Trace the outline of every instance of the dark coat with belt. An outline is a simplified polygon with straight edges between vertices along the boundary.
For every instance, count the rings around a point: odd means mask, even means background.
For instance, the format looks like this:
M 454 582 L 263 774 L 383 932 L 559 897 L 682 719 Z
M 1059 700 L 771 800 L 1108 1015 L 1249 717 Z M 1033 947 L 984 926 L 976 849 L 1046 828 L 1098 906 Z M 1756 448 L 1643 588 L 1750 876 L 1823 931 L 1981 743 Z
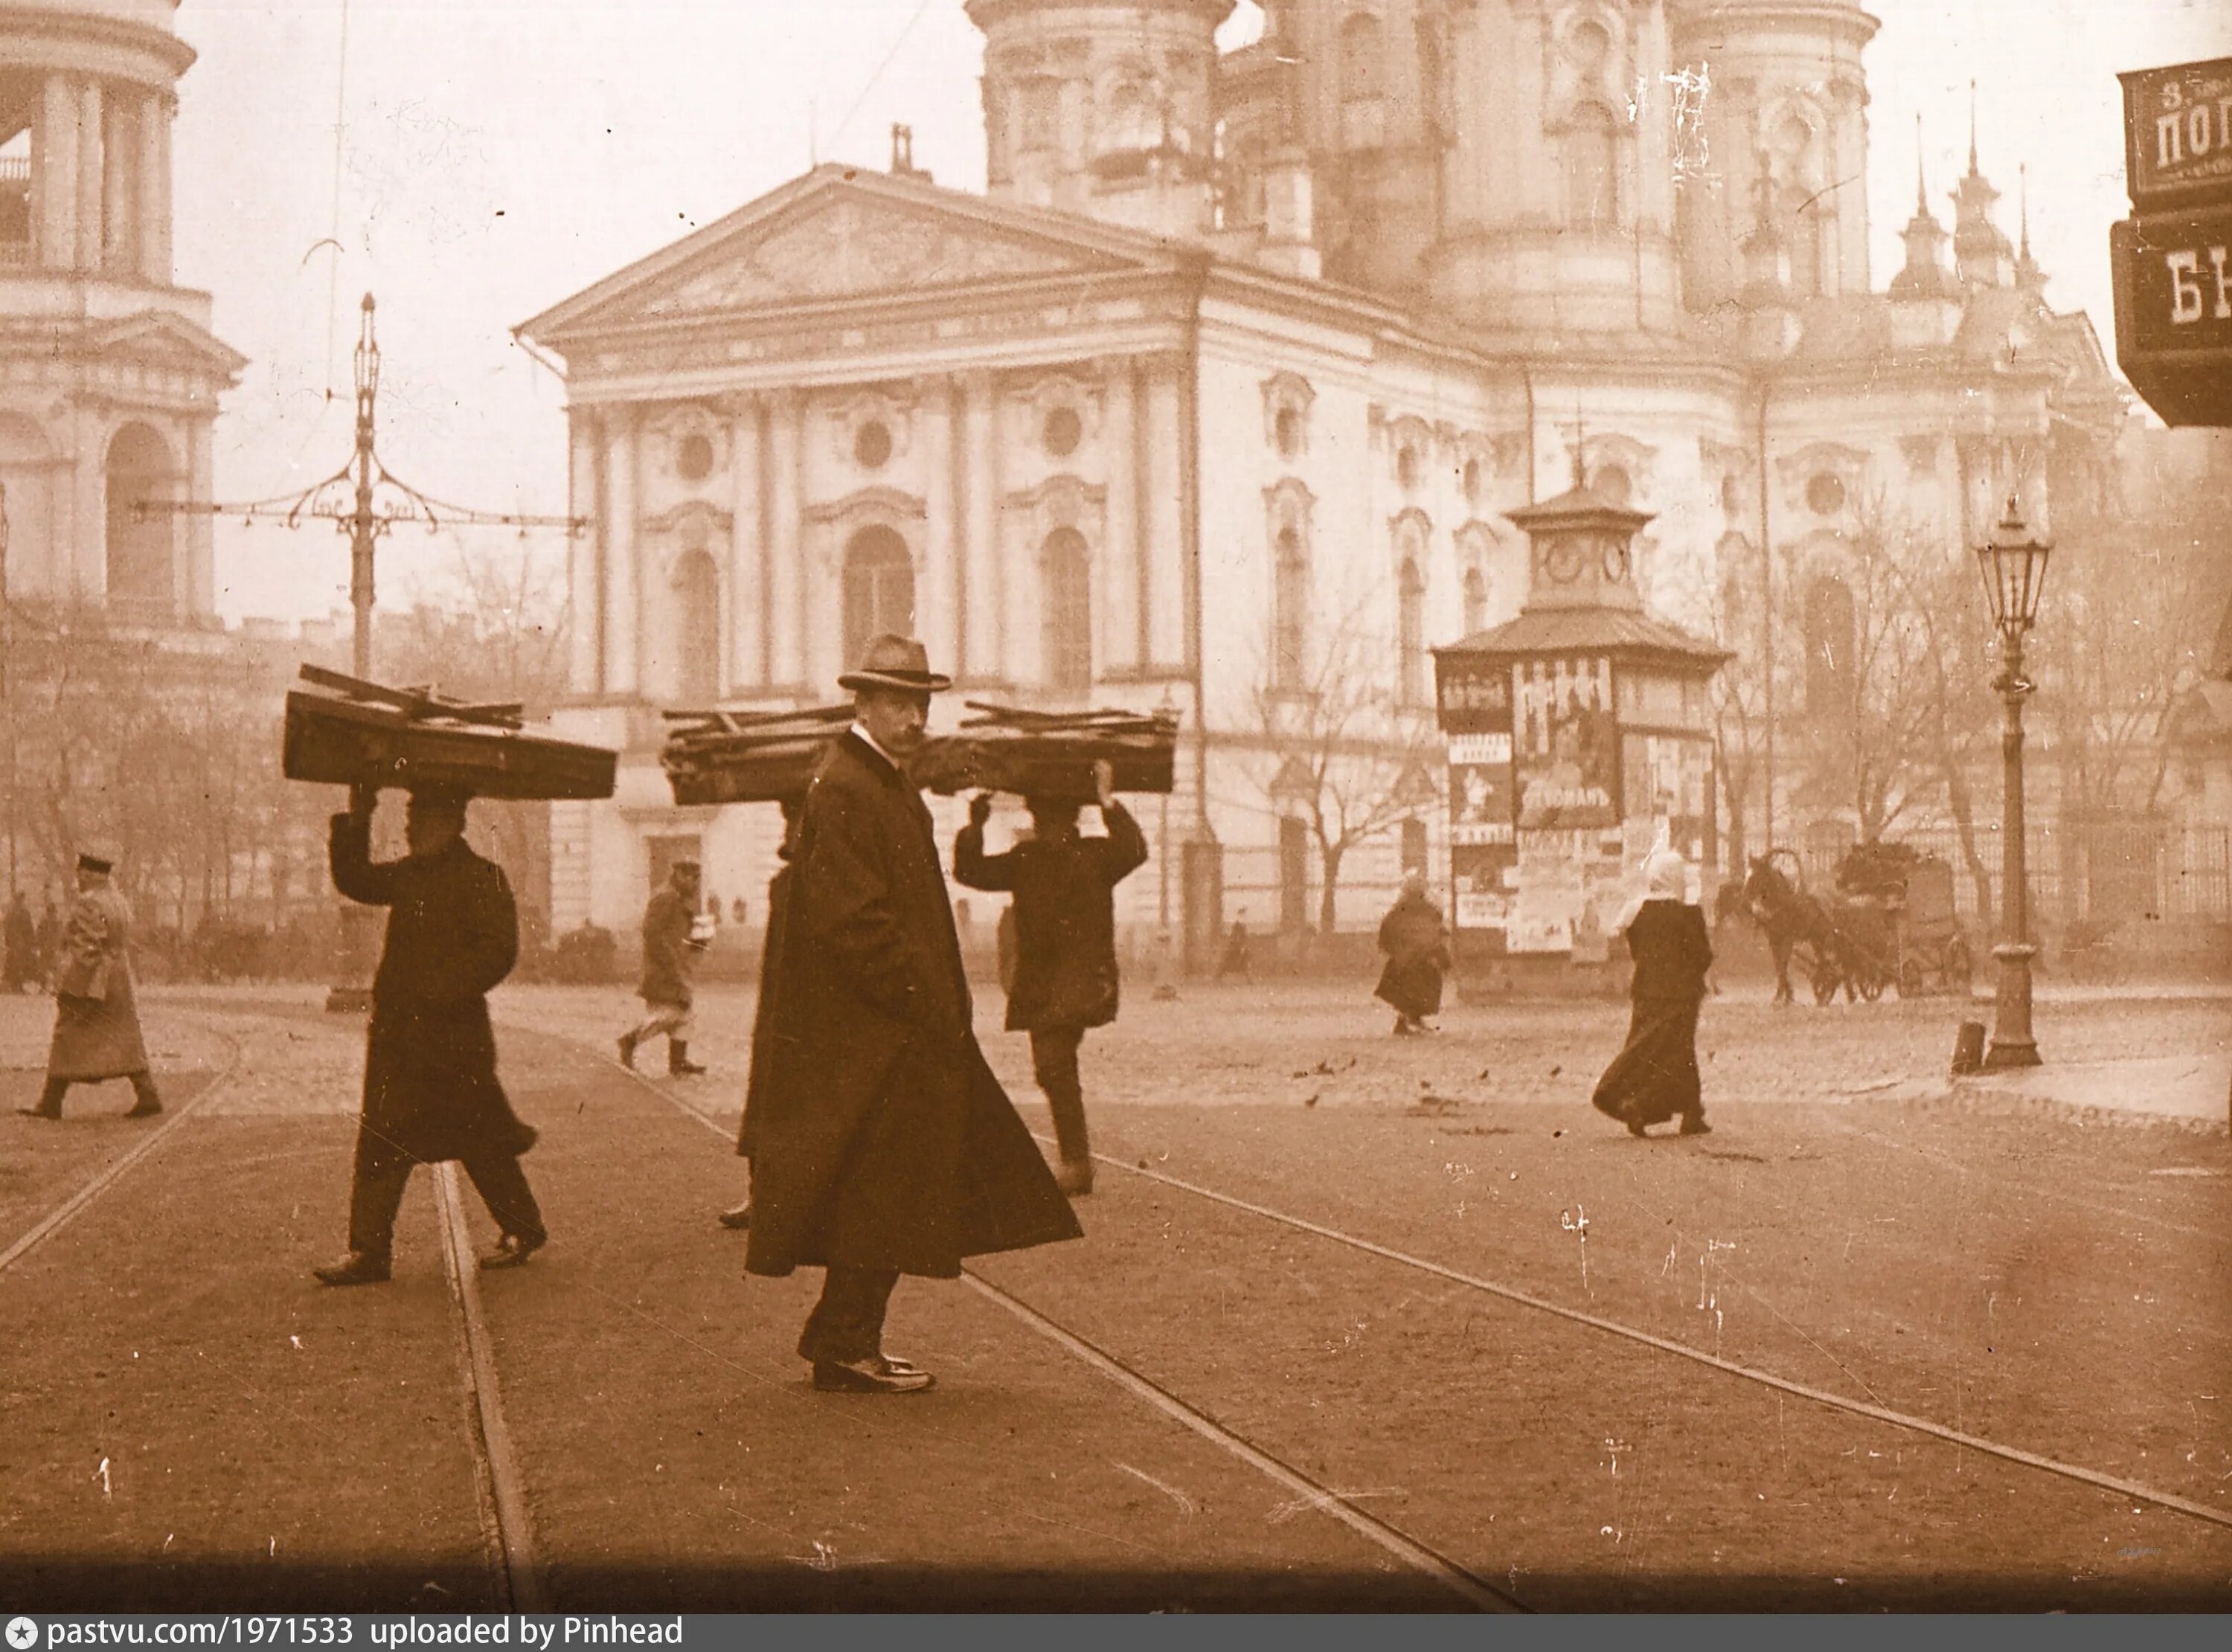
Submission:
M 1135 820 L 1120 803 L 1105 808 L 1106 839 L 1086 839 L 1073 832 L 1056 838 L 1024 839 L 1000 855 L 985 855 L 982 826 L 964 826 L 956 839 L 954 868 L 957 882 L 986 891 L 1011 891 L 1015 965 L 1008 983 L 1007 1031 L 1101 1027 L 1114 1020 L 1119 1007 L 1119 976 L 1115 951 L 1113 889 L 1147 859 L 1147 845 Z
M 688 902 L 671 885 L 654 893 L 647 904 L 641 930 L 643 967 L 638 994 L 647 1004 L 689 1008 L 693 1001 L 689 974 L 697 949 L 691 942 L 694 915 Z
M 1441 910 L 1424 896 L 1405 893 L 1383 917 L 1377 944 L 1388 957 L 1374 994 L 1409 1018 L 1419 1019 L 1439 1012 L 1444 973 L 1451 961 Z
M 1713 955 L 1703 913 L 1697 907 L 1671 899 L 1646 899 L 1625 932 L 1633 964 L 1631 1026 L 1625 1045 L 1604 1073 L 1592 1098 L 1593 1106 L 1612 1117 L 1646 1126 L 1702 1110 L 1702 1079 L 1695 1052 L 1697 1020 Z
M 100 1081 L 147 1071 L 149 1061 L 140 1031 L 129 962 L 131 917 L 128 905 L 114 889 L 102 884 L 81 892 L 75 901 L 61 939 L 54 971 L 56 1011 L 48 1062 L 49 1077 L 75 1081 Z
M 341 813 L 332 818 L 328 856 L 336 890 L 353 901 L 390 907 L 382 955 L 374 977 L 363 1096 L 362 1131 L 372 1152 L 425 1163 L 526 1151 L 535 1133 L 516 1117 L 496 1077 L 495 1040 L 484 995 L 509 974 L 518 953 L 514 897 L 503 871 L 458 839 L 438 853 L 375 865 L 369 859 L 369 818 Z
M 964 1257 L 1078 1237 L 1081 1232 L 1037 1146 L 985 1062 L 971 1027 L 971 1003 L 932 823 L 913 785 L 856 735 L 847 733 L 821 759 L 803 807 L 774 979 L 778 982 L 749 1100 L 754 1203 L 747 1266 L 753 1273 L 784 1275 L 801 1265 L 847 1266 L 952 1278 Z

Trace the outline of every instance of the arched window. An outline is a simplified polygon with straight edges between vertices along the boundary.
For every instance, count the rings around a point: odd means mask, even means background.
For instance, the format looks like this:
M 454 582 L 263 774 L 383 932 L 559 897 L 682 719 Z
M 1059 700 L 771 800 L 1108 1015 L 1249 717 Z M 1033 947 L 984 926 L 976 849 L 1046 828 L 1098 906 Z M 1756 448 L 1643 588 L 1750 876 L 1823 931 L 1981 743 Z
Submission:
M 685 551 L 675 562 L 671 576 L 675 645 L 677 651 L 676 692 L 682 703 L 687 708 L 709 708 L 719 698 L 719 575 L 713 558 L 700 543 Z
M 1616 227 L 1619 213 L 1617 127 L 1612 113 L 1599 103 L 1579 106 L 1569 117 L 1561 141 L 1567 228 L 1596 232 Z
M 1782 184 L 1776 200 L 1778 227 L 1789 256 L 1791 290 L 1798 297 L 1813 297 L 1821 292 L 1821 222 L 1817 211 L 1821 198 L 1818 188 L 1814 131 L 1806 120 L 1794 111 L 1786 114 L 1777 127 L 1774 144 Z
M 848 667 L 860 658 L 869 639 L 886 632 L 911 637 L 914 630 L 914 577 L 911 554 L 904 540 L 892 528 L 877 524 L 862 529 L 849 541 L 844 556 L 841 633 L 844 660 Z
M 1489 585 L 1487 576 L 1482 568 L 1475 567 L 1466 572 L 1463 586 L 1463 625 L 1465 634 L 1470 636 L 1487 628 L 1489 610 Z
M 1340 30 L 1340 73 L 1342 134 L 1344 146 L 1350 149 L 1376 149 L 1385 144 L 1385 64 L 1384 29 L 1377 16 L 1360 11 L 1346 19 Z
M 1400 703 L 1407 706 L 1419 706 L 1427 701 L 1431 664 L 1424 640 L 1424 579 L 1417 560 L 1406 558 L 1400 566 L 1398 581 L 1398 611 L 1399 690 Z
M 1119 84 L 1109 94 L 1101 126 L 1100 147 L 1105 152 L 1135 152 L 1153 150 L 1159 146 L 1161 121 L 1149 86 L 1128 81 Z
M 1806 650 L 1805 703 L 1808 716 L 1840 717 L 1852 710 L 1854 683 L 1855 617 L 1853 599 L 1849 586 L 1840 579 L 1824 574 L 1811 580 L 1806 590 L 1803 620 Z
M 1275 541 L 1275 577 L 1272 666 L 1274 685 L 1282 689 L 1300 689 L 1304 680 L 1309 573 L 1307 560 L 1296 529 L 1288 526 L 1279 530 Z
M 1086 540 L 1074 529 L 1063 526 L 1049 534 L 1042 548 L 1044 676 L 1050 687 L 1071 690 L 1087 690 L 1093 678 L 1090 597 L 1090 560 Z
M 1024 81 L 1019 92 L 1018 147 L 1025 151 L 1044 151 L 1056 148 L 1060 142 L 1061 81 L 1041 75 Z
M 106 462 L 106 592 L 110 602 L 151 614 L 168 614 L 176 606 L 173 570 L 177 518 L 167 511 L 140 511 L 143 503 L 170 499 L 173 471 L 169 450 L 159 435 L 146 424 L 132 424 L 119 431 L 110 444 Z

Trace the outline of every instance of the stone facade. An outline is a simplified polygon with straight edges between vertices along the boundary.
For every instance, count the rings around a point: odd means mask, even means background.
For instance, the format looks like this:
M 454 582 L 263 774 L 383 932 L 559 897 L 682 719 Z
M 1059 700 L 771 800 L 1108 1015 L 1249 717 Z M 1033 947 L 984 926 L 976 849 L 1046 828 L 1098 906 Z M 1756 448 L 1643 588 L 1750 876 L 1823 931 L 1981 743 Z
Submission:
M 1950 239 L 1922 196 L 1898 279 L 1872 289 L 1865 259 L 1864 12 L 1838 1 L 1270 4 L 1265 39 L 1219 61 L 1212 40 L 1230 3 L 972 0 L 986 39 L 989 198 L 942 189 L 905 164 L 887 175 L 824 165 L 523 325 L 567 360 L 575 511 L 595 524 L 574 547 L 573 733 L 626 747 L 614 803 L 561 811 L 554 848 L 555 922 L 633 926 L 663 839 L 698 838 L 714 888 L 763 886 L 776 829 L 773 810 L 676 811 L 654 761 L 659 705 L 767 706 L 831 698 L 848 645 L 887 623 L 916 632 L 970 694 L 1046 706 L 1172 705 L 1186 718 L 1178 794 L 1145 814 L 1158 863 L 1125 887 L 1131 923 L 1204 944 L 1243 908 L 1254 930 L 1317 923 L 1322 866 L 1301 821 L 1330 799 L 1386 817 L 1341 863 L 1340 928 L 1372 920 L 1405 861 L 1444 871 L 1443 807 L 1393 774 L 1431 716 L 1430 649 L 1511 619 L 1527 591 L 1527 546 L 1509 515 L 1574 481 L 1652 517 L 1637 544 L 1637 583 L 1655 615 L 1739 649 L 1762 646 L 1753 616 L 1728 611 L 1732 574 L 1759 567 L 1776 593 L 1837 579 L 1865 515 L 1890 510 L 1962 558 L 2011 490 L 2049 533 L 2054 489 L 2105 474 L 2123 404 L 2087 321 L 2045 304 L 2040 272 L 1991 222 L 1992 190 L 1972 163 Z M 1372 716 L 1323 727 L 1333 669 L 1370 678 Z M 1312 738 L 1327 761 L 1298 765 L 1295 742 Z
M 172 263 L 171 138 L 177 82 L 195 55 L 172 31 L 172 0 L 89 0 L 9 8 L 0 17 L 0 485 L 5 485 L 7 590 L 16 598 L 99 600 L 122 617 L 157 623 L 209 623 L 215 613 L 210 518 L 140 511 L 140 502 L 211 499 L 211 431 L 219 398 L 245 362 L 210 334 L 210 295 L 175 285 Z

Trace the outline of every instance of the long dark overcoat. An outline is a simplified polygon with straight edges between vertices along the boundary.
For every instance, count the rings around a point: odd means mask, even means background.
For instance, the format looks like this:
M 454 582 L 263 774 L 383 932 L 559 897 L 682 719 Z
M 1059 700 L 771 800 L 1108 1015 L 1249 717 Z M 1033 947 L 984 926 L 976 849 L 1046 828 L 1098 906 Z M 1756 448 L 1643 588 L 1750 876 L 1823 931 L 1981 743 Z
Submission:
M 139 1022 L 129 961 L 131 913 L 121 895 L 105 884 L 78 894 L 59 940 L 54 977 L 57 1008 L 48 1062 L 49 1076 L 75 1081 L 101 1081 L 146 1071 L 150 1066 Z
M 1135 820 L 1120 805 L 1113 803 L 1104 811 L 1108 836 L 1026 839 L 998 856 L 984 854 L 982 827 L 971 823 L 957 837 L 954 864 L 956 881 L 983 891 L 1011 891 L 1015 963 L 1008 987 L 1006 1027 L 1010 1032 L 1104 1026 L 1115 1019 L 1119 1003 L 1119 974 L 1115 949 L 1113 889 L 1147 859 L 1147 844 Z
M 793 871 L 786 846 L 783 862 L 769 883 L 767 923 L 756 996 L 749 1072 L 736 1147 L 737 1155 L 749 1158 L 754 1151 L 755 1097 L 767 1082 L 770 1066 L 770 1037 L 781 994 L 780 963 L 788 916 Z
M 648 1005 L 690 1008 L 693 1001 L 689 973 L 693 960 L 691 942 L 693 917 L 690 904 L 671 885 L 654 892 L 647 904 L 641 931 L 643 964 L 638 994 Z
M 753 1273 L 782 1275 L 799 1266 L 834 1265 L 953 1278 L 964 1257 L 1078 1237 L 1081 1231 L 1034 1140 L 984 1060 L 970 1025 L 970 999 L 931 820 L 913 786 L 856 735 L 848 732 L 822 758 L 803 807 L 764 1050 L 766 1076 L 751 1088 L 753 1207 L 747 1266 Z
M 1413 1020 L 1438 1013 L 1441 1004 L 1444 973 L 1450 962 L 1446 930 L 1440 909 L 1424 896 L 1405 893 L 1388 910 L 1379 930 L 1378 945 L 1388 956 L 1374 994 Z
M 421 1163 L 526 1151 L 536 1133 L 516 1117 L 496 1074 L 496 1051 L 485 995 L 509 973 L 517 957 L 517 924 L 514 898 L 503 871 L 458 839 L 438 853 L 374 865 L 369 858 L 369 818 L 342 814 L 332 818 L 328 852 L 334 884 L 345 897 L 390 908 L 382 955 L 374 977 L 363 1096 L 362 1133 L 368 1150 Z
M 1631 1025 L 1625 1045 L 1603 1074 L 1592 1098 L 1595 1108 L 1625 1122 L 1650 1125 L 1702 1109 L 1702 1083 L 1695 1049 L 1697 1020 L 1713 955 L 1703 914 L 1697 907 L 1671 899 L 1645 900 L 1625 934 L 1633 963 Z

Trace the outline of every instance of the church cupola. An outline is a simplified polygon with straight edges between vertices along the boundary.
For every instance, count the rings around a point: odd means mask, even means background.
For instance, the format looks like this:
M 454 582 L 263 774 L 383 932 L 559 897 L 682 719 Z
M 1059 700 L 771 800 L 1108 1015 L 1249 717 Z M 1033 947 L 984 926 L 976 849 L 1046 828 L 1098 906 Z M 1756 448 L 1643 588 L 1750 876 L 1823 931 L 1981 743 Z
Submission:
M 984 101 L 989 192 L 994 198 L 1070 211 L 1157 234 L 1191 238 L 1208 235 L 1214 223 L 1216 30 L 1236 7 L 1230 0 L 968 0 L 966 12 L 985 36 Z
M 1920 116 L 1917 116 L 1917 211 L 1902 233 L 1906 254 L 1904 266 L 1890 283 L 1889 293 L 1893 299 L 1949 299 L 1956 295 L 1956 285 L 1943 257 L 1948 235 L 1929 208 L 1921 151 Z
M 2008 287 L 2014 280 L 2014 249 L 1991 218 L 1991 211 L 2000 194 L 1978 170 L 1973 86 L 1972 81 L 1969 169 L 1953 193 L 1956 210 L 1953 241 L 1956 270 L 1963 287 Z
M 2021 290 L 2034 295 L 2041 292 L 2048 278 L 2033 256 L 2028 233 L 2027 165 L 2019 168 L 2020 226 L 2020 244 L 2014 267 L 2015 283 Z

